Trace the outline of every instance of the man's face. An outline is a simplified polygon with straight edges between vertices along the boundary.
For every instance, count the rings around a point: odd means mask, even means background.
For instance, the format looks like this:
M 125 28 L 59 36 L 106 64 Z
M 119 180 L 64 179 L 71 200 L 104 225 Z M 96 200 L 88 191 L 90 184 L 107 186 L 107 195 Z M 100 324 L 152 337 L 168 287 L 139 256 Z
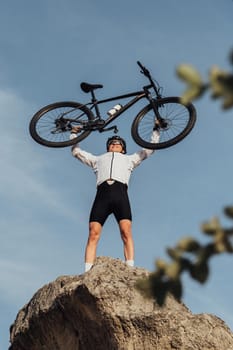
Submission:
M 117 152 L 122 153 L 123 149 L 123 148 L 120 142 L 118 141 L 113 141 L 109 146 L 108 151 L 111 152 Z

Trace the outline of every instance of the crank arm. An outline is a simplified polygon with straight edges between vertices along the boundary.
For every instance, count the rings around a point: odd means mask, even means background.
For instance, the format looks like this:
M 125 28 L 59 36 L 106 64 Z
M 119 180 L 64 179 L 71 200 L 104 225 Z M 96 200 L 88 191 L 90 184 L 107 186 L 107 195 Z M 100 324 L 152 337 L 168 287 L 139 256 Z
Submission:
M 118 133 L 118 129 L 117 126 L 113 126 L 108 128 L 103 128 L 99 129 L 99 132 L 104 132 L 112 130 L 114 130 L 114 133 Z

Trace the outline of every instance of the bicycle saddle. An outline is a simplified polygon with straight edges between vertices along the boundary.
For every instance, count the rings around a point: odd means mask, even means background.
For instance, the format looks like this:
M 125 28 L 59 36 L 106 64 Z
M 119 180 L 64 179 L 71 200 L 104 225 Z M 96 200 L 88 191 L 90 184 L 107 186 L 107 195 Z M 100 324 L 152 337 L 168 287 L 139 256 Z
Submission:
M 99 84 L 91 84 L 84 82 L 83 81 L 80 85 L 81 89 L 85 92 L 87 93 L 94 90 L 98 88 L 103 88 L 103 85 Z

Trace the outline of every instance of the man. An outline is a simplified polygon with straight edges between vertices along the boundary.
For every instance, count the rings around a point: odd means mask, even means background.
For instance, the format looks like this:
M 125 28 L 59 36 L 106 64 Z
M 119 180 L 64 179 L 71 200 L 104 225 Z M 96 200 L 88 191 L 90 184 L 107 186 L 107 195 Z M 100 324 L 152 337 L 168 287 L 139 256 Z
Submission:
M 91 211 L 89 221 L 89 235 L 85 252 L 85 272 L 91 269 L 95 261 L 98 242 L 100 238 L 102 228 L 108 216 L 113 213 L 118 223 L 124 247 L 124 255 L 127 266 L 134 266 L 134 244 L 132 234 L 132 218 L 130 204 L 127 191 L 130 176 L 132 172 L 140 163 L 154 152 L 155 150 L 143 149 L 131 155 L 126 155 L 126 143 L 120 136 L 114 136 L 108 139 L 106 146 L 108 152 L 98 156 L 94 155 L 83 150 L 77 144 L 72 147 L 72 152 L 73 156 L 79 159 L 83 163 L 91 167 L 95 171 L 97 182 L 97 193 Z M 159 132 L 154 130 L 150 141 L 157 143 L 159 139 Z M 71 138 L 75 137 L 79 129 L 74 127 L 71 133 Z

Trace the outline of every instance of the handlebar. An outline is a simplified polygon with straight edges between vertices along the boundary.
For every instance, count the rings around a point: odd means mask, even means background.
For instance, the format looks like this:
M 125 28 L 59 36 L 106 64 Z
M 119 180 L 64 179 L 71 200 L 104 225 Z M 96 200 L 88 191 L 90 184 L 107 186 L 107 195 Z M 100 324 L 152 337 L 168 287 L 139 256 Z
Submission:
M 142 65 L 140 61 L 137 61 L 137 63 L 142 70 L 141 69 L 141 73 L 148 77 L 150 77 L 150 73 L 148 69 L 144 66 Z
M 161 98 L 163 96 L 160 93 L 161 88 L 158 83 L 159 82 L 157 82 L 152 78 L 150 73 L 148 69 L 145 66 L 144 67 L 140 61 L 137 61 L 138 66 L 141 68 L 141 73 L 145 75 L 149 80 L 151 84 L 149 87 L 153 87 L 155 92 L 157 96 L 157 98 Z

